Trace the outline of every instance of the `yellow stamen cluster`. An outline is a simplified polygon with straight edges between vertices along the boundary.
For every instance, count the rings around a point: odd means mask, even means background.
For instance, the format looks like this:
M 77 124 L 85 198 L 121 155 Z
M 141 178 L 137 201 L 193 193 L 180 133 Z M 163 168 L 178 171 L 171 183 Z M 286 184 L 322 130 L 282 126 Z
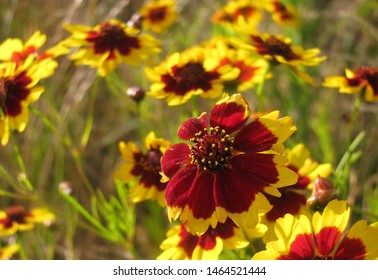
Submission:
M 205 128 L 201 131 L 197 132 L 194 137 L 189 140 L 195 144 L 191 148 L 191 163 L 199 165 L 204 170 L 214 171 L 219 169 L 228 163 L 232 155 L 234 139 L 229 136 L 224 129 L 220 129 L 217 125 L 216 127 Z

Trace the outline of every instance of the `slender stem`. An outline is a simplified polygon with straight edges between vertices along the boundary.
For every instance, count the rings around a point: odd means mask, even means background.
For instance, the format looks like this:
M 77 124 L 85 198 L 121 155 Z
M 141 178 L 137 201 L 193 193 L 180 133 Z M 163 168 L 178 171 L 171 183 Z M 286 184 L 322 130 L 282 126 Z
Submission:
M 366 133 L 362 131 L 352 142 L 352 136 L 353 130 L 357 117 L 364 93 L 362 91 L 358 97 L 355 101 L 352 111 L 350 120 L 348 124 L 347 131 L 347 149 L 345 153 L 339 163 L 334 173 L 341 179 L 341 193 L 343 198 L 347 199 L 349 192 L 349 176 L 350 170 L 352 163 L 352 154 L 364 137 Z
M 18 177 L 19 180 L 26 186 L 29 191 L 33 191 L 34 188 L 27 174 L 27 172 L 23 158 L 20 152 L 19 148 L 15 139 L 13 135 L 14 134 L 10 132 L 10 137 L 12 141 L 12 144 L 16 158 L 18 164 L 20 168 L 21 172 Z
M 269 72 L 269 66 L 267 66 L 262 76 L 262 79 L 258 85 L 256 91 L 257 99 L 258 103 L 258 107 L 257 108 L 259 112 L 263 112 L 264 110 L 264 104 L 263 91 L 264 87 L 268 72 Z
M 81 139 L 81 144 L 80 142 L 81 147 L 86 147 L 87 144 L 89 140 L 91 134 L 94 118 L 94 112 L 96 97 L 98 91 L 99 85 L 99 76 L 97 75 L 90 93 L 90 98 L 88 115 L 85 128 Z
M 192 104 L 192 117 L 198 117 L 198 101 L 197 96 L 193 95 L 195 96 L 192 96 L 191 100 Z

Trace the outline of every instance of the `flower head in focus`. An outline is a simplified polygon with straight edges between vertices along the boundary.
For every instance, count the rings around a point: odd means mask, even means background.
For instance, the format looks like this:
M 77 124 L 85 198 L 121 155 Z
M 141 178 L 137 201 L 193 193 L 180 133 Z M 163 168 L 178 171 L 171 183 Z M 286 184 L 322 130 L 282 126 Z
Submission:
M 8 236 L 20 231 L 30 230 L 33 229 L 34 225 L 38 223 L 42 223 L 49 224 L 55 220 L 55 216 L 49 210 L 42 208 L 36 208 L 30 211 L 26 211 L 23 207 L 19 206 L 16 206 L 0 211 L 0 236 Z
M 126 183 L 136 182 L 130 187 L 130 196 L 133 202 L 138 202 L 146 200 L 155 200 L 162 206 L 166 205 L 164 196 L 165 194 L 166 183 L 161 182 L 162 177 L 160 173 L 161 169 L 160 164 L 161 158 L 165 151 L 170 146 L 170 142 L 162 138 L 157 138 L 154 132 L 150 132 L 145 139 L 146 152 L 142 152 L 133 142 L 120 142 L 119 147 L 122 156 L 123 162 L 113 174 L 114 178 Z
M 115 19 L 112 19 L 92 27 L 80 25 L 72 25 L 68 24 L 64 27 L 73 34 L 61 44 L 68 47 L 78 49 L 69 57 L 79 65 L 86 65 L 93 68 L 97 68 L 100 76 L 105 76 L 116 68 L 119 63 L 126 63 L 132 65 L 138 65 L 142 61 L 159 52 L 159 41 L 150 35 L 144 34 L 140 34 L 139 30 L 127 25 L 124 23 Z
M 205 98 L 215 98 L 220 96 L 223 91 L 223 82 L 234 79 L 238 76 L 239 70 L 229 65 L 219 67 L 217 57 L 211 56 L 212 52 L 207 52 L 201 47 L 194 47 L 181 53 L 175 53 L 171 55 L 163 62 L 159 65 L 153 68 L 146 68 L 146 73 L 151 82 L 150 90 L 147 95 L 160 99 L 166 99 L 168 105 L 173 106 L 182 104 L 188 101 L 194 95 L 199 95 Z
M 167 235 L 167 239 L 163 241 L 160 247 L 164 252 L 159 255 L 156 259 L 165 260 L 169 259 L 178 260 L 190 259 L 195 260 L 203 260 L 218 259 L 218 258 L 224 246 L 229 249 L 242 248 L 247 246 L 249 242 L 245 238 L 242 232 L 231 219 L 227 219 L 225 223 L 218 223 L 215 228 L 209 228 L 206 232 L 201 235 L 194 235 L 187 231 L 185 224 L 178 225 L 168 231 Z
M 272 112 L 246 125 L 250 115 L 248 103 L 241 94 L 235 94 L 231 96 L 225 95 L 215 104 L 209 116 L 204 112 L 200 117 L 187 119 L 178 129 L 178 136 L 189 143 L 181 143 L 171 146 L 164 155 L 162 161 L 162 171 L 169 180 L 166 190 L 166 198 L 168 209 L 168 215 L 170 220 L 180 219 L 192 234 L 202 234 L 210 227 L 215 228 L 218 222 L 224 223 L 229 216 L 240 228 L 254 228 L 258 222 L 258 214 L 268 211 L 271 207 L 263 192 L 279 196 L 278 188 L 296 183 L 297 177 L 295 172 L 286 167 L 287 158 L 283 156 L 284 150 L 283 143 L 295 130 L 290 117 L 278 118 L 278 111 Z
M 378 259 L 378 244 L 377 240 L 378 232 L 378 222 L 369 226 L 365 220 L 361 220 L 353 224 L 350 229 L 346 229 L 350 218 L 350 210 L 345 201 L 333 200 L 325 207 L 323 213 L 317 212 L 310 218 L 302 214 L 299 218 L 287 213 L 283 218 L 278 219 L 275 228 L 277 240 L 266 243 L 266 250 L 261 251 L 254 255 L 253 259 L 261 259 L 265 260 L 272 259 L 295 260 L 353 260 L 374 259 Z
M 158 34 L 165 32 L 169 27 L 177 21 L 178 16 L 175 5 L 176 5 L 176 0 L 153 0 L 146 3 L 139 11 L 139 13 L 142 17 L 142 25 L 145 30 L 148 30 Z
M 373 67 L 363 66 L 354 71 L 348 69 L 345 70 L 345 76 L 331 76 L 326 78 L 322 86 L 333 88 L 339 88 L 339 93 L 354 94 L 364 92 L 364 99 L 369 102 L 378 102 L 378 71 Z

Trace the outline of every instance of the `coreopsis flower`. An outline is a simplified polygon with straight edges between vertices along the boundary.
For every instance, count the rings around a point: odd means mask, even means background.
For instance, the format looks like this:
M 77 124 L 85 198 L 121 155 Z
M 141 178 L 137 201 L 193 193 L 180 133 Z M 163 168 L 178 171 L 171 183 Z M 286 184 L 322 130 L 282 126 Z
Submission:
M 228 65 L 219 67 L 217 57 L 211 56 L 201 47 L 195 47 L 180 53 L 174 53 L 159 65 L 153 68 L 145 68 L 146 73 L 151 82 L 150 90 L 147 95 L 160 99 L 166 99 L 168 105 L 173 106 L 182 104 L 188 101 L 194 95 L 199 95 L 205 98 L 215 98 L 220 96 L 223 92 L 224 87 L 223 82 L 234 79 L 239 75 L 239 70 Z
M 2 247 L 1 249 L 0 247 L 0 260 L 6 260 L 10 259 L 13 255 L 17 253 L 20 247 L 18 244 L 13 244 L 11 245 Z
M 228 65 L 239 70 L 239 74 L 235 79 L 223 82 L 228 92 L 229 91 L 233 91 L 242 92 L 247 90 L 260 83 L 264 79 L 268 77 L 266 73 L 268 69 L 268 64 L 265 60 L 255 56 L 254 54 L 248 51 L 242 50 L 234 47 L 232 42 L 238 39 L 232 41 L 225 37 L 215 37 L 205 43 L 204 41 L 203 47 L 207 49 L 217 57 L 219 67 Z
M 169 180 L 166 189 L 166 197 L 169 221 L 180 219 L 192 234 L 202 234 L 210 227 L 215 228 L 218 222 L 223 223 L 230 217 L 240 228 L 254 228 L 258 222 L 258 214 L 270 210 L 270 205 L 263 192 L 279 196 L 278 188 L 296 183 L 297 179 L 295 172 L 286 167 L 287 158 L 283 156 L 284 152 L 283 143 L 295 130 L 290 117 L 278 118 L 279 112 L 275 111 L 247 124 L 250 114 L 248 103 L 241 94 L 235 94 L 231 96 L 225 95 L 215 104 L 209 116 L 204 112 L 200 117 L 187 119 L 178 129 L 178 137 L 191 143 L 179 143 L 172 146 L 167 150 L 162 159 L 162 171 Z
M 167 239 L 163 241 L 160 247 L 164 252 L 159 255 L 156 259 L 163 260 L 171 259 L 176 260 L 186 260 L 190 259 L 195 260 L 208 259 L 218 259 L 223 247 L 230 249 L 242 248 L 248 245 L 249 243 L 244 236 L 243 232 L 241 231 L 231 219 L 227 219 L 224 223 L 218 223 L 214 229 L 210 227 L 203 235 L 194 235 L 187 231 L 186 225 L 182 224 L 178 225 L 171 229 L 167 233 Z
M 9 138 L 9 134 L 11 130 L 16 130 L 20 132 L 24 131 L 29 121 L 29 104 L 36 102 L 44 91 L 44 87 L 37 85 L 40 80 L 51 75 L 54 70 L 51 66 L 50 59 L 45 59 L 35 64 L 32 56 L 28 56 L 24 63 L 18 66 L 16 62 L 11 62 L 0 64 L 0 103 L 1 107 L 0 126 L 0 136 L 2 145 L 7 145 Z
M 263 238 L 264 242 L 272 241 L 275 237 L 274 230 L 274 226 L 277 219 L 283 217 L 288 213 L 297 216 L 304 214 L 309 214 L 306 204 L 308 193 L 313 187 L 313 183 L 317 180 L 318 176 L 326 177 L 330 175 L 332 168 L 331 164 L 326 163 L 324 164 L 319 164 L 315 161 L 311 159 L 310 151 L 302 144 L 298 144 L 291 149 L 287 150 L 286 154 L 289 160 L 288 167 L 298 174 L 298 179 L 296 183 L 292 185 L 279 188 L 281 195 L 280 197 L 265 194 L 273 208 L 262 217 L 262 222 L 268 226 L 268 230 Z
M 153 37 L 147 34 L 140 34 L 139 30 L 115 19 L 112 19 L 92 27 L 81 25 L 74 25 L 68 24 L 64 27 L 73 34 L 61 44 L 71 48 L 79 48 L 70 57 L 78 65 L 86 65 L 93 68 L 97 68 L 99 76 L 105 76 L 116 68 L 119 63 L 126 63 L 132 65 L 138 65 L 144 60 L 160 51 L 159 46 L 159 41 Z
M 142 25 L 145 30 L 148 30 L 158 34 L 165 32 L 171 25 L 177 22 L 178 14 L 176 10 L 176 0 L 152 0 L 143 5 L 139 12 L 142 17 Z
M 267 1 L 265 8 L 271 13 L 272 19 L 280 25 L 297 25 L 298 21 L 298 13 L 293 6 L 288 5 L 276 0 L 270 0 L 272 1 Z
M 264 6 L 257 1 L 243 0 L 238 0 L 236 1 L 229 1 L 225 6 L 218 10 L 213 14 L 211 19 L 213 23 L 232 27 L 240 25 L 241 21 L 245 26 L 246 25 L 250 28 L 255 27 L 261 22 L 264 16 L 262 9 Z
M 133 202 L 138 202 L 146 200 L 156 200 L 161 206 L 165 206 L 165 193 L 166 183 L 161 182 L 162 177 L 160 173 L 161 169 L 160 161 L 162 156 L 171 143 L 163 138 L 157 138 L 154 132 L 150 132 L 145 139 L 145 143 L 146 151 L 144 152 L 139 149 L 135 143 L 131 142 L 119 142 L 119 148 L 122 156 L 123 162 L 113 174 L 113 177 L 125 183 L 132 183 L 130 189 L 130 196 Z
M 353 71 L 349 69 L 345 69 L 345 76 L 331 76 L 326 78 L 323 84 L 326 87 L 335 88 L 339 88 L 339 92 L 349 94 L 355 94 L 363 92 L 365 100 L 371 102 L 378 102 L 378 72 L 376 68 L 372 67 L 363 66 L 356 69 L 358 70 Z
M 35 224 L 39 223 L 43 223 L 47 225 L 51 224 L 55 219 L 55 215 L 48 210 L 43 208 L 36 208 L 30 211 L 26 211 L 22 206 L 16 206 L 0 211 L 0 236 L 8 236 L 20 231 L 30 230 L 33 229 Z
M 50 64 L 48 65 L 44 64 L 44 69 L 48 66 L 53 69 L 57 67 L 57 62 L 52 59 L 62 55 L 68 53 L 69 49 L 60 44 L 58 44 L 44 51 L 40 51 L 46 41 L 46 35 L 42 34 L 40 31 L 36 31 L 24 44 L 21 39 L 15 38 L 10 38 L 4 41 L 0 46 L 0 61 L 10 61 L 16 63 L 17 67 L 23 64 L 29 56 L 33 57 L 37 63 L 40 61 L 47 59 L 50 59 Z
M 315 66 L 325 59 L 325 57 L 318 57 L 319 52 L 320 54 L 320 49 L 314 48 L 306 50 L 299 46 L 294 46 L 291 39 L 280 35 L 262 34 L 251 34 L 247 31 L 249 42 L 250 49 L 253 49 L 267 60 L 273 65 L 278 64 L 286 64 L 292 66 Z
M 311 219 L 303 214 L 298 218 L 286 213 L 285 217 L 278 219 L 275 228 L 277 239 L 266 244 L 266 250 L 261 251 L 254 255 L 253 259 L 314 260 L 351 260 L 374 259 L 378 259 L 378 244 L 377 240 L 378 232 L 378 222 L 369 226 L 365 220 L 361 220 L 352 225 L 350 229 L 346 229 L 350 218 L 350 210 L 345 201 L 333 200 L 325 208 L 323 213 L 316 212 Z

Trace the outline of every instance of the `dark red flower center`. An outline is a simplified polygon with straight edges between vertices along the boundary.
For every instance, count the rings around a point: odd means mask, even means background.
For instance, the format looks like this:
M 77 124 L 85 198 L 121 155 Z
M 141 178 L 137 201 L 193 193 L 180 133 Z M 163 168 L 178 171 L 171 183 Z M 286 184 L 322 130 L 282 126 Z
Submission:
M 284 58 L 289 61 L 291 60 L 300 59 L 300 57 L 292 51 L 291 46 L 291 45 L 273 36 L 268 37 L 265 42 L 258 36 L 251 36 L 251 37 L 258 52 L 262 55 L 280 56 Z
M 104 22 L 100 28 L 100 32 L 94 31 L 89 31 L 86 40 L 94 44 L 94 49 L 96 54 L 102 54 L 110 51 L 109 59 L 114 59 L 114 50 L 116 49 L 123 55 L 128 55 L 132 49 L 136 49 L 140 48 L 140 43 L 137 37 L 131 37 L 127 35 L 121 26 L 115 25 L 108 22 Z
M 360 80 L 365 80 L 370 84 L 373 89 L 374 93 L 374 95 L 378 95 L 378 73 L 376 69 L 372 67 L 368 67 L 364 66 L 357 69 L 356 74 L 356 78 Z
M 152 9 L 149 11 L 148 18 L 153 22 L 160 22 L 164 20 L 166 16 L 167 12 L 167 7 L 159 7 Z
M 210 127 L 210 129 L 205 128 L 201 131 L 197 132 L 194 137 L 189 140 L 195 144 L 191 148 L 191 153 L 192 163 L 199 165 L 203 170 L 215 171 L 226 165 L 229 161 L 232 155 L 234 139 L 229 136 L 224 129 L 220 129 L 217 125 L 216 127 Z
M 2 78 L 0 81 L 0 105 L 2 108 L 4 114 L 7 115 L 16 116 L 20 114 L 22 109 L 21 105 L 22 101 L 26 99 L 30 93 L 28 86 L 32 81 L 30 77 L 28 77 L 25 71 L 14 77 L 8 78 Z
M 207 72 L 204 68 L 202 64 L 197 62 L 191 62 L 181 67 L 176 66 L 172 67 L 172 75 L 168 74 L 162 76 L 161 79 L 166 85 L 164 89 L 168 92 L 173 92 L 179 95 L 184 95 L 189 92 L 193 90 L 201 89 L 204 91 L 209 91 L 212 87 L 211 81 L 220 77 L 217 72 Z
M 17 223 L 20 224 L 25 223 L 25 219 L 29 214 L 25 212 L 25 210 L 23 207 L 19 206 L 15 206 L 5 210 L 6 216 L 6 218 L 0 219 L 0 224 L 2 224 L 4 228 L 8 228 L 12 227 L 13 223 Z
M 290 45 L 284 42 L 273 36 L 270 36 L 266 41 L 266 43 L 267 49 L 269 53 L 275 55 L 279 55 L 283 57 L 288 60 L 292 60 L 297 58 L 299 57 L 295 54 L 293 52 Z
M 145 154 L 145 155 L 141 157 L 139 162 L 143 167 L 143 169 L 148 171 L 159 172 L 161 169 L 160 164 L 160 160 L 162 156 L 162 153 L 159 151 L 161 150 L 153 149 L 149 151 Z

